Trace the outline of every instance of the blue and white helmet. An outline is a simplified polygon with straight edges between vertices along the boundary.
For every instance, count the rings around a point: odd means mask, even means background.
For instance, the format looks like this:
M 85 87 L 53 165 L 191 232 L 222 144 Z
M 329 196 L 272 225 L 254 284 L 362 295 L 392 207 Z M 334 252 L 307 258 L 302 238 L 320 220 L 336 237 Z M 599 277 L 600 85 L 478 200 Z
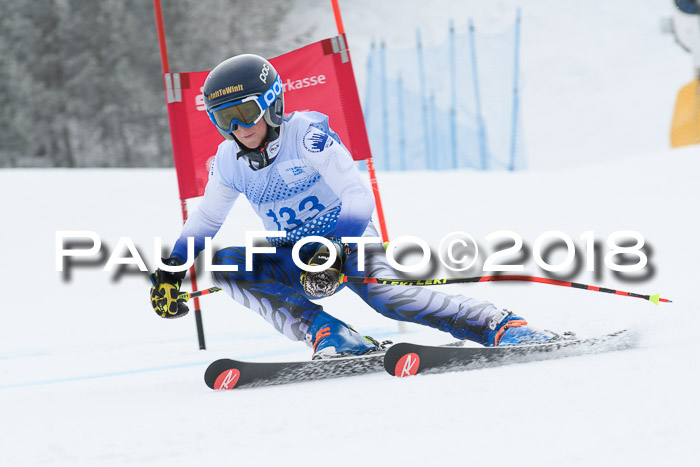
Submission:
M 278 127 L 283 123 L 284 110 L 283 87 L 281 78 L 269 61 L 257 55 L 251 54 L 244 54 L 227 59 L 215 67 L 206 78 L 203 88 L 203 94 L 207 112 L 212 122 L 226 139 L 233 139 L 232 133 L 238 126 L 251 127 L 263 118 L 270 127 Z

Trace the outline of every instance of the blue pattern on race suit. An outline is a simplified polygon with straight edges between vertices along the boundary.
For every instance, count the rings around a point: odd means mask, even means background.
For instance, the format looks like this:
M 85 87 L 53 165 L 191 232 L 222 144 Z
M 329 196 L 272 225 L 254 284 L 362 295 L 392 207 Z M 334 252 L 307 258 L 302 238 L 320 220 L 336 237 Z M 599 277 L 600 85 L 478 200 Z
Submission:
M 295 235 L 290 235 L 286 242 L 279 239 L 268 239 L 275 244 L 290 244 L 302 237 L 299 232 L 308 231 L 310 235 L 325 235 L 333 230 L 341 204 L 339 198 L 326 183 L 317 171 L 307 165 L 299 148 L 299 141 L 303 139 L 302 132 L 308 130 L 309 126 L 318 125 L 324 121 L 315 121 L 305 114 L 301 115 L 297 113 L 286 120 L 279 138 L 280 150 L 272 164 L 260 170 L 252 171 L 244 161 L 232 161 L 236 157 L 232 154 L 216 157 L 218 165 L 216 169 L 222 173 L 234 173 L 232 184 L 234 188 L 246 196 L 251 205 L 263 222 L 265 230 L 298 231 Z M 323 133 L 328 139 L 329 133 Z M 325 132 L 332 132 L 328 127 Z
M 267 150 L 272 160 L 271 164 L 259 170 L 252 170 L 244 159 L 236 157 L 240 149 L 235 141 L 225 141 L 220 144 L 212 165 L 203 201 L 187 222 L 170 255 L 186 262 L 187 256 L 187 237 L 194 237 L 195 256 L 204 248 L 204 237 L 215 237 L 239 194 L 244 194 L 263 224 L 265 231 L 287 231 L 287 238 L 267 238 L 274 245 L 290 245 L 305 236 L 360 236 L 370 220 L 373 207 L 373 197 L 369 187 L 355 168 L 353 159 L 328 124 L 328 116 L 315 112 L 296 112 L 284 119 L 278 139 L 269 143 Z M 347 198 L 348 203 L 342 211 L 341 195 Z
M 275 254 L 253 254 L 253 266 L 249 272 L 245 269 L 246 247 L 231 247 L 220 250 L 215 254 L 213 261 L 216 265 L 238 266 L 237 272 L 213 272 L 214 283 L 225 290 L 233 299 L 262 316 L 280 332 L 293 340 L 308 341 L 307 331 L 317 315 L 323 308 L 306 294 L 299 280 L 302 270 L 294 264 L 291 254 L 291 247 L 278 247 Z M 492 303 L 460 295 L 451 295 L 424 287 L 375 284 L 341 284 L 336 294 L 346 287 L 356 294 L 374 310 L 391 319 L 421 324 L 447 332 L 459 339 L 468 339 L 484 345 L 488 342 L 489 323 L 499 311 Z M 350 276 L 365 275 L 375 277 L 398 278 L 396 271 L 388 264 L 383 247 L 377 244 L 368 244 L 365 250 L 365 271 L 359 271 L 357 246 L 353 245 L 342 272 Z M 302 262 L 313 253 L 313 245 L 305 245 L 300 252 Z M 371 223 L 365 232 L 365 236 L 379 236 Z
M 285 238 L 268 237 L 267 240 L 273 246 L 283 246 L 292 244 L 307 236 L 327 236 L 331 233 L 339 215 L 340 207 L 339 207 L 304 224 L 293 230 L 287 231 Z
M 217 251 L 213 260 L 215 265 L 237 265 L 237 272 L 213 272 L 214 281 L 236 301 L 259 313 L 279 331 L 296 340 L 308 340 L 306 331 L 322 308 L 306 295 L 300 282 L 301 270 L 291 259 L 292 244 L 304 236 L 315 235 L 328 237 L 355 236 L 379 236 L 370 222 L 373 206 L 372 190 L 363 183 L 348 152 L 329 127 L 327 116 L 313 112 L 299 112 L 287 118 L 281 127 L 279 138 L 268 145 L 268 152 L 276 158 L 268 167 L 254 172 L 243 159 L 237 159 L 238 147 L 234 141 L 226 141 L 220 145 L 212 167 L 204 198 L 198 208 L 185 225 L 171 256 L 183 259 L 187 258 L 186 237 L 195 237 L 195 254 L 202 250 L 205 236 L 215 236 L 240 193 L 244 194 L 264 224 L 265 230 L 286 232 L 287 238 L 269 238 L 270 242 L 277 247 L 277 254 L 254 254 L 252 271 L 245 271 L 246 247 L 230 247 Z M 451 333 L 455 337 L 486 344 L 488 336 L 488 324 L 498 311 L 493 304 L 460 295 L 450 295 L 423 287 L 397 286 L 353 283 L 339 286 L 350 289 L 376 311 L 392 319 L 422 324 Z M 352 247 L 342 269 L 343 274 L 376 277 L 399 278 L 387 261 L 382 244 L 373 244 L 366 247 L 366 270 L 360 271 L 356 244 Z M 307 263 L 316 245 L 308 244 L 301 249 L 301 261 Z

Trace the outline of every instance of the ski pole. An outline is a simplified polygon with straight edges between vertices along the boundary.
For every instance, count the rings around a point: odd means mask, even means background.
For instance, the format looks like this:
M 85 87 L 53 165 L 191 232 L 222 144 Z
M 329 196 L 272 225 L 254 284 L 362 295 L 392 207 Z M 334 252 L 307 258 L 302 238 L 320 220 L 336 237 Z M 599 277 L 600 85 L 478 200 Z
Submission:
M 472 283 L 496 281 L 513 281 L 534 282 L 581 289 L 614 294 L 647 300 L 657 305 L 661 302 L 672 303 L 672 299 L 660 298 L 660 294 L 646 295 L 612 289 L 579 283 L 534 276 L 516 275 L 482 276 L 463 278 L 446 278 L 411 280 L 393 279 L 342 275 L 339 282 L 391 285 L 424 286 L 435 285 L 444 285 L 462 283 Z M 192 298 L 218 292 L 223 289 L 216 287 L 198 291 L 181 293 L 178 298 L 187 301 Z
M 584 284 L 534 276 L 516 275 L 483 276 L 464 278 L 450 278 L 419 280 L 413 280 L 391 279 L 356 276 L 347 276 L 343 275 L 340 282 L 391 285 L 426 286 L 429 285 L 439 285 L 496 281 L 516 281 L 535 282 L 554 285 L 608 293 L 644 299 L 650 301 L 656 305 L 660 302 L 671 302 L 671 300 L 664 298 L 660 298 L 659 294 L 649 295 L 639 294 Z
M 183 299 L 187 301 L 193 298 L 221 291 L 223 289 L 216 287 L 212 287 L 207 289 L 197 291 L 189 292 L 183 292 L 178 295 L 177 300 Z

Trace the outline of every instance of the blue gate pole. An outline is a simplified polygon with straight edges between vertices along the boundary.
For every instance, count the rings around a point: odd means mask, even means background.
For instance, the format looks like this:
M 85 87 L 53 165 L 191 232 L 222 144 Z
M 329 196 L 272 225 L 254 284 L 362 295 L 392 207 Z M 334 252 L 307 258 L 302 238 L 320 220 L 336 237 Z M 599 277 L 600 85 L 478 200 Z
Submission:
M 517 127 L 519 107 L 519 52 L 520 34 L 521 12 L 519 7 L 516 14 L 515 33 L 514 58 L 513 96 L 512 113 L 511 140 L 510 157 L 509 170 L 513 171 L 515 168 L 515 158 L 517 134 Z
M 365 89 L 365 98 L 363 108 L 363 115 L 368 135 L 372 135 L 371 125 L 375 122 L 370 118 L 373 101 L 372 91 L 373 89 L 372 84 L 373 78 L 373 65 L 376 58 L 375 38 L 372 38 L 370 46 L 370 52 L 367 58 L 367 79 Z M 366 164 L 364 160 L 360 165 L 360 170 L 366 170 Z
M 450 89 L 451 96 L 450 115 L 450 141 L 452 161 L 452 168 L 457 168 L 457 134 L 456 123 L 457 111 L 456 107 L 457 103 L 456 88 L 456 75 L 455 38 L 454 21 L 451 19 L 449 23 L 449 45 Z
M 426 168 L 431 169 L 433 168 L 432 147 L 430 140 L 429 122 L 428 113 L 429 111 L 426 87 L 425 68 L 424 69 L 423 51 L 420 30 L 416 28 L 417 53 L 420 84 L 421 100 L 421 104 L 423 123 L 422 131 L 423 131 L 425 146 Z
M 369 118 L 370 114 L 369 110 L 372 103 L 372 88 L 373 66 L 373 62 L 375 58 L 375 40 L 376 39 L 372 38 L 370 46 L 370 52 L 367 59 L 367 79 L 365 89 L 365 100 L 363 110 L 363 114 L 367 128 L 369 128 Z
M 382 129 L 384 164 L 385 170 L 389 170 L 391 166 L 390 162 L 389 141 L 388 109 L 388 100 L 387 83 L 386 68 L 385 43 L 383 39 L 382 39 L 380 47 L 380 67 L 382 96 Z
M 438 131 L 436 114 L 437 114 L 434 91 L 431 88 L 429 100 L 430 131 L 434 139 L 439 137 L 437 131 Z M 440 170 L 442 166 L 441 162 L 442 154 L 436 151 L 433 153 L 435 154 L 433 166 L 436 170 Z
M 398 101 L 398 126 L 399 148 L 399 156 L 400 170 L 404 171 L 407 169 L 406 164 L 406 152 L 405 129 L 405 116 L 403 98 L 403 84 L 401 75 L 399 72 L 397 85 Z
M 475 40 L 475 30 L 472 19 L 470 17 L 469 23 L 470 47 L 474 87 L 477 127 L 479 138 L 479 148 L 481 163 L 481 168 L 485 170 L 489 169 L 489 157 L 487 147 L 485 128 L 482 111 L 477 63 L 477 56 Z

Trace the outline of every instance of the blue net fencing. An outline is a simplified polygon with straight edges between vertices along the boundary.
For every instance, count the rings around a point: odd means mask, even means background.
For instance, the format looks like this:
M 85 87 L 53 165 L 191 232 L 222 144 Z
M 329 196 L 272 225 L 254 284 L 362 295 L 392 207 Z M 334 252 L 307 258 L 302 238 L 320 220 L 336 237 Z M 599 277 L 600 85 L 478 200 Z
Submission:
M 444 170 L 457 168 L 518 170 L 526 168 L 520 120 L 518 91 L 520 16 L 518 11 L 515 22 L 506 30 L 497 34 L 478 33 L 470 20 L 468 32 L 457 34 L 451 22 L 448 36 L 441 44 L 428 47 L 422 43 L 420 31 L 416 31 L 416 46 L 409 49 L 388 49 L 382 41 L 373 44 L 368 60 L 367 77 L 363 110 L 376 168 L 384 170 Z

